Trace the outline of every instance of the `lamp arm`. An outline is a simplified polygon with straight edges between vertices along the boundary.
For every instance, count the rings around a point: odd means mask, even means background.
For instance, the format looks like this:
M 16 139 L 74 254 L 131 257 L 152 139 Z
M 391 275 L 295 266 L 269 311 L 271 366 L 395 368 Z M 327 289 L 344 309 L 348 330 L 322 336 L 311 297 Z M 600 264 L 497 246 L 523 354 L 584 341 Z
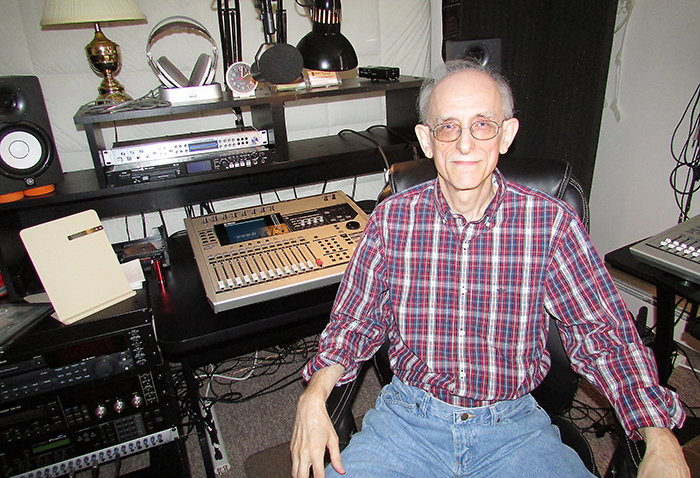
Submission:
M 283 0 L 277 0 L 277 43 L 287 43 L 287 13 L 283 6 Z
M 265 38 L 265 43 L 274 43 L 272 38 L 276 31 L 275 22 L 275 16 L 272 10 L 271 0 L 261 0 L 256 6 L 260 9 L 261 13 L 261 19 L 263 23 L 263 27 Z

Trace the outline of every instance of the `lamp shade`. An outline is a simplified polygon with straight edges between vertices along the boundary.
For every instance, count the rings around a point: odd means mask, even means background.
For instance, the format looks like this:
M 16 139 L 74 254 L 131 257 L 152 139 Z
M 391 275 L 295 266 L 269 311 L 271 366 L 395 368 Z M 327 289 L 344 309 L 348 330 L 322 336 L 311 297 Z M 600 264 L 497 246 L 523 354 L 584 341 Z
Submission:
M 46 0 L 41 21 L 41 26 L 83 23 L 96 23 L 122 21 L 130 21 L 145 20 L 146 16 L 134 0 Z
M 340 33 L 340 25 L 341 11 L 340 0 L 316 0 L 313 8 L 312 19 L 312 31 L 302 38 L 297 45 L 297 48 L 304 58 L 304 67 L 313 70 L 336 71 L 345 71 L 357 67 L 358 63 L 357 56 L 354 49 L 348 39 Z

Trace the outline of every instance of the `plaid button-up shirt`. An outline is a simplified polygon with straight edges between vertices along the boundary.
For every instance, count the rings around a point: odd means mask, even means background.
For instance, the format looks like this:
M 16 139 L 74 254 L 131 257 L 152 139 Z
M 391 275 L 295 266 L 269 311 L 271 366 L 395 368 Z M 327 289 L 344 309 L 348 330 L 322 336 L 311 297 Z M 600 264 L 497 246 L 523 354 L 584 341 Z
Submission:
M 390 197 L 376 208 L 342 280 L 329 323 L 321 337 L 319 351 L 302 372 L 307 380 L 316 369 L 338 363 L 346 368 L 340 384 L 355 378 L 361 362 L 371 357 L 388 336 L 391 342 L 389 354 L 393 371 L 404 383 L 424 389 L 439 399 L 458 406 L 471 407 L 517 398 L 533 390 L 544 379 L 550 364 L 546 341 L 550 313 L 557 318 L 560 332 L 574 369 L 605 393 L 629 434 L 642 426 L 673 426 L 683 422 L 684 413 L 676 395 L 658 384 L 658 376 L 651 351 L 642 345 L 626 308 L 578 216 L 567 205 L 540 192 L 507 182 L 497 170 L 494 175 L 498 193 L 479 222 L 468 223 L 461 215 L 451 212 L 436 179 Z

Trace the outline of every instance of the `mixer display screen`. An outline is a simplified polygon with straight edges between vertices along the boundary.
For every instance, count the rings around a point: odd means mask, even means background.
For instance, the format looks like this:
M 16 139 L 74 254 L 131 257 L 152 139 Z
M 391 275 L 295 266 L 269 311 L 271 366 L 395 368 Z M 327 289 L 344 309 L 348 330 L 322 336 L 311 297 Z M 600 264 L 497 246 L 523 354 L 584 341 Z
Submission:
M 215 225 L 214 230 L 221 245 L 227 245 L 289 233 L 289 230 L 279 214 L 274 214 L 237 222 Z

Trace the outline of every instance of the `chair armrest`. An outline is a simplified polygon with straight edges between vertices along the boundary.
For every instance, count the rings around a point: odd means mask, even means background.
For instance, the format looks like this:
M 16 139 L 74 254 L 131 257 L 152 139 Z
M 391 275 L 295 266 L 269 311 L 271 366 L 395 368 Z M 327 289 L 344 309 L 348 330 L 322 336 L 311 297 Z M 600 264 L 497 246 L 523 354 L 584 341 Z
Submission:
M 369 362 L 364 364 L 355 380 L 336 387 L 332 390 L 326 402 L 326 406 L 329 416 L 338 436 L 341 451 L 346 447 L 353 434 L 357 432 L 357 428 L 352 411 L 352 407 L 361 384 L 364 375 L 369 367 Z

